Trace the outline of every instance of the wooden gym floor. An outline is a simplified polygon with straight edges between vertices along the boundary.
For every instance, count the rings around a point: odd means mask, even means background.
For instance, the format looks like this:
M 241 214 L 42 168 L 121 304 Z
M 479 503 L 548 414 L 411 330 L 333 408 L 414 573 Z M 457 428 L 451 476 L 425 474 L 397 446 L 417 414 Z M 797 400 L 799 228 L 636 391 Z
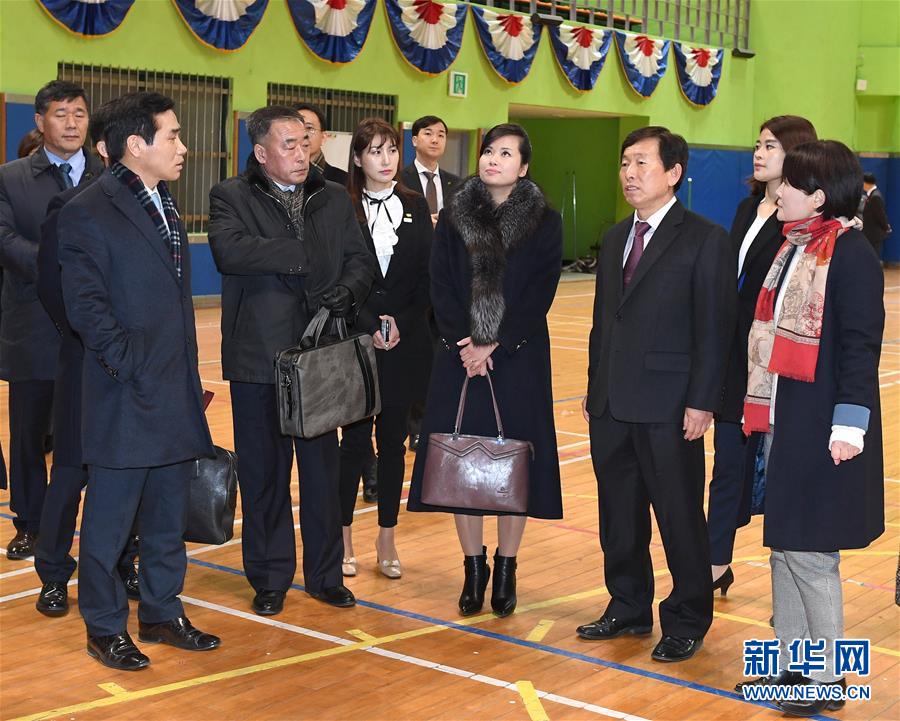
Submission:
M 220 650 L 195 655 L 162 646 L 146 646 L 153 665 L 140 673 L 115 672 L 88 658 L 85 652 L 85 630 L 75 607 L 65 618 L 47 619 L 33 609 L 40 585 L 31 561 L 0 561 L 0 719 L 187 719 L 224 721 L 229 719 L 406 720 L 672 719 L 773 719 L 781 716 L 774 708 L 746 703 L 730 690 L 742 677 L 742 641 L 771 638 L 769 569 L 758 517 L 738 533 L 733 566 L 736 580 L 727 597 L 715 597 L 716 618 L 700 653 L 688 663 L 664 666 L 648 658 L 659 635 L 594 643 L 578 640 L 574 628 L 599 616 L 606 603 L 598 535 L 596 487 L 590 463 L 587 427 L 581 416 L 594 281 L 562 282 L 550 315 L 556 418 L 565 503 L 564 521 L 529 521 L 519 559 L 518 610 L 506 620 L 487 614 L 462 620 L 455 604 L 462 580 L 461 556 L 450 515 L 401 513 L 397 539 L 405 577 L 395 582 L 375 572 L 375 507 L 359 501 L 354 529 L 360 575 L 347 581 L 360 603 L 351 610 L 333 609 L 303 594 L 300 572 L 281 615 L 263 619 L 249 609 L 252 593 L 242 574 L 239 519 L 234 540 L 222 546 L 189 546 L 189 567 L 182 599 L 194 624 L 223 638 Z M 872 652 L 871 701 L 851 703 L 834 715 L 843 719 L 900 719 L 900 614 L 893 600 L 900 520 L 900 270 L 886 271 L 887 322 L 880 375 L 884 424 L 886 533 L 868 549 L 841 554 L 847 638 L 872 639 Z M 197 311 L 203 385 L 217 393 L 208 411 L 214 440 L 233 448 L 228 385 L 221 380 L 219 309 Z M 656 535 L 652 547 L 660 599 L 671 589 L 663 552 Z M 0 542 L 3 548 L 14 533 L 5 492 L 0 493 Z M 0 423 L 6 448 L 7 389 L 0 386 Z M 495 525 L 485 524 L 488 549 L 495 545 Z M 712 432 L 707 435 L 707 477 L 712 467 Z M 136 639 L 136 609 L 133 603 L 129 629 Z M 77 599 L 77 580 L 71 581 L 70 600 Z

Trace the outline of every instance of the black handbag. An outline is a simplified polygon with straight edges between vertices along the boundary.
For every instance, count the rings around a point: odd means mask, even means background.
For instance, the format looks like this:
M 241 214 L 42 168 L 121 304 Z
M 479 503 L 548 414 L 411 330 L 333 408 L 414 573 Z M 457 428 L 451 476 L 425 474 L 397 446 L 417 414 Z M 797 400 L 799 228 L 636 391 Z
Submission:
M 220 545 L 231 539 L 234 534 L 234 522 L 238 488 L 237 471 L 237 457 L 234 452 L 215 446 L 216 458 L 201 458 L 195 460 L 190 481 L 187 527 L 184 537 L 185 541 L 197 543 Z
M 376 362 L 372 337 L 364 332 L 349 335 L 343 318 L 332 319 L 337 331 L 337 335 L 322 335 L 331 311 L 322 307 L 307 326 L 299 345 L 279 352 L 275 359 L 277 404 L 279 415 L 280 429 L 283 434 L 306 438 L 313 438 L 381 412 L 381 404 Z

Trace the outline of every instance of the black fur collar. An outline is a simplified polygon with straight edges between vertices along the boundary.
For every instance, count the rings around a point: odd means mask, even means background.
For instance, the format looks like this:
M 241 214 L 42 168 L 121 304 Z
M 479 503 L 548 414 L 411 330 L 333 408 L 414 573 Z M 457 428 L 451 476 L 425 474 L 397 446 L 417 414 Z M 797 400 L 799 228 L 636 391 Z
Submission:
M 476 175 L 466 180 L 449 201 L 449 220 L 459 233 L 470 255 L 472 271 L 470 314 L 471 336 L 475 345 L 486 345 L 496 342 L 505 310 L 504 293 L 504 276 L 507 253 L 533 234 L 543 219 L 546 203 L 543 193 L 533 181 L 525 178 L 520 179 L 507 200 L 498 206 L 494 205 L 486 186 Z

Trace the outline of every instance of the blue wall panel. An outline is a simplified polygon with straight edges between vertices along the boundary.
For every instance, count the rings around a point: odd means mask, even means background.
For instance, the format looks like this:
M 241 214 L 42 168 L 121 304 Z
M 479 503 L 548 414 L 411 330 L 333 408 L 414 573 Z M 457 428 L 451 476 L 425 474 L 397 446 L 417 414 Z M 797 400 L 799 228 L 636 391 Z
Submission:
M 685 206 L 722 226 L 729 230 L 739 201 L 747 196 L 749 189 L 745 181 L 752 173 L 752 155 L 751 151 L 701 148 L 690 148 L 687 175 L 677 195 L 679 199 Z
M 189 245 L 191 256 L 191 287 L 192 295 L 221 295 L 221 277 L 214 263 L 208 243 L 203 243 L 193 243 Z
M 241 118 L 238 123 L 238 145 L 236 149 L 238 161 L 238 172 L 243 173 L 246 168 L 247 161 L 253 150 L 247 131 L 246 120 Z
M 6 102 L 5 107 L 6 129 L 6 142 L 5 155 L 6 161 L 16 160 L 18 147 L 23 136 L 35 127 L 34 118 L 34 108 L 33 104 Z

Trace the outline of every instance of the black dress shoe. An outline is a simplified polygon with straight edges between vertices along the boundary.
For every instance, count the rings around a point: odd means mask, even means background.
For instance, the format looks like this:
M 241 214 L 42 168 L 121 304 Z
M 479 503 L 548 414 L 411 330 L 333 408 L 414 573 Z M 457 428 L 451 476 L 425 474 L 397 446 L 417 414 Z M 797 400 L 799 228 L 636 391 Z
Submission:
M 67 596 L 67 583 L 53 581 L 44 584 L 35 605 L 37 610 L 44 615 L 51 617 L 63 616 L 67 614 L 69 610 L 69 606 Z
M 419 446 L 420 434 L 416 434 L 409 437 L 409 450 L 414 453 L 417 452 Z
M 651 658 L 656 661 L 663 662 L 680 662 L 691 658 L 702 646 L 703 640 L 664 635 L 651 654 Z
M 605 614 L 599 619 L 591 623 L 578 626 L 576 630 L 579 637 L 586 640 L 603 640 L 616 638 L 625 634 L 638 635 L 646 635 L 652 632 L 652 623 L 644 623 L 620 620 Z
M 221 642 L 219 638 L 213 635 L 202 632 L 194 627 L 186 617 L 182 616 L 165 622 L 151 624 L 139 621 L 139 640 L 146 643 L 164 643 L 183 650 L 196 651 L 205 651 L 217 648 Z
M 35 544 L 37 539 L 37 534 L 25 531 L 18 531 L 7 546 L 7 558 L 11 560 L 23 560 L 33 556 Z
M 804 685 L 809 683 L 809 679 L 805 677 L 800 673 L 784 670 L 777 676 L 771 676 L 761 677 L 748 681 L 741 682 L 735 685 L 734 689 L 738 693 L 742 693 L 743 688 L 751 686 L 771 686 L 778 685 L 783 686 Z
M 818 715 L 826 710 L 835 711 L 844 707 L 845 703 L 843 696 L 846 691 L 846 682 L 843 678 L 837 681 L 825 683 L 814 681 L 808 682 L 812 685 L 827 687 L 840 687 L 842 691 L 841 698 L 829 699 L 823 699 L 812 701 L 801 700 L 795 701 L 775 701 L 776 706 L 784 713 L 791 716 L 806 717 Z
M 490 568 L 487 564 L 486 553 L 486 547 L 483 547 L 482 554 L 477 556 L 464 556 L 464 586 L 458 601 L 458 605 L 461 615 L 470 616 L 480 612 L 483 606 L 485 590 L 491 573 Z
M 253 599 L 252 604 L 252 608 L 257 615 L 266 616 L 276 615 L 283 610 L 284 602 L 286 593 L 284 591 L 264 590 L 260 590 Z
M 499 548 L 495 553 L 494 559 L 493 580 L 491 603 L 492 609 L 495 615 L 502 618 L 511 614 L 515 609 L 517 604 L 516 587 L 516 572 L 517 566 L 516 557 L 509 557 L 499 556 Z
M 127 596 L 130 600 L 140 600 L 140 593 L 138 575 L 136 571 L 132 570 L 133 571 L 123 578 L 123 580 Z
M 104 665 L 117 670 L 136 671 L 149 666 L 151 660 L 138 650 L 127 632 L 104 636 L 87 636 L 87 654 L 96 659 Z
M 319 592 L 309 592 L 309 595 L 316 599 L 333 606 L 341 608 L 351 607 L 356 604 L 356 599 L 352 592 L 346 587 L 341 585 L 326 588 Z
M 727 596 L 728 589 L 734 583 L 734 575 L 730 565 L 726 569 L 712 584 L 713 594 L 716 590 L 720 590 L 722 597 Z

